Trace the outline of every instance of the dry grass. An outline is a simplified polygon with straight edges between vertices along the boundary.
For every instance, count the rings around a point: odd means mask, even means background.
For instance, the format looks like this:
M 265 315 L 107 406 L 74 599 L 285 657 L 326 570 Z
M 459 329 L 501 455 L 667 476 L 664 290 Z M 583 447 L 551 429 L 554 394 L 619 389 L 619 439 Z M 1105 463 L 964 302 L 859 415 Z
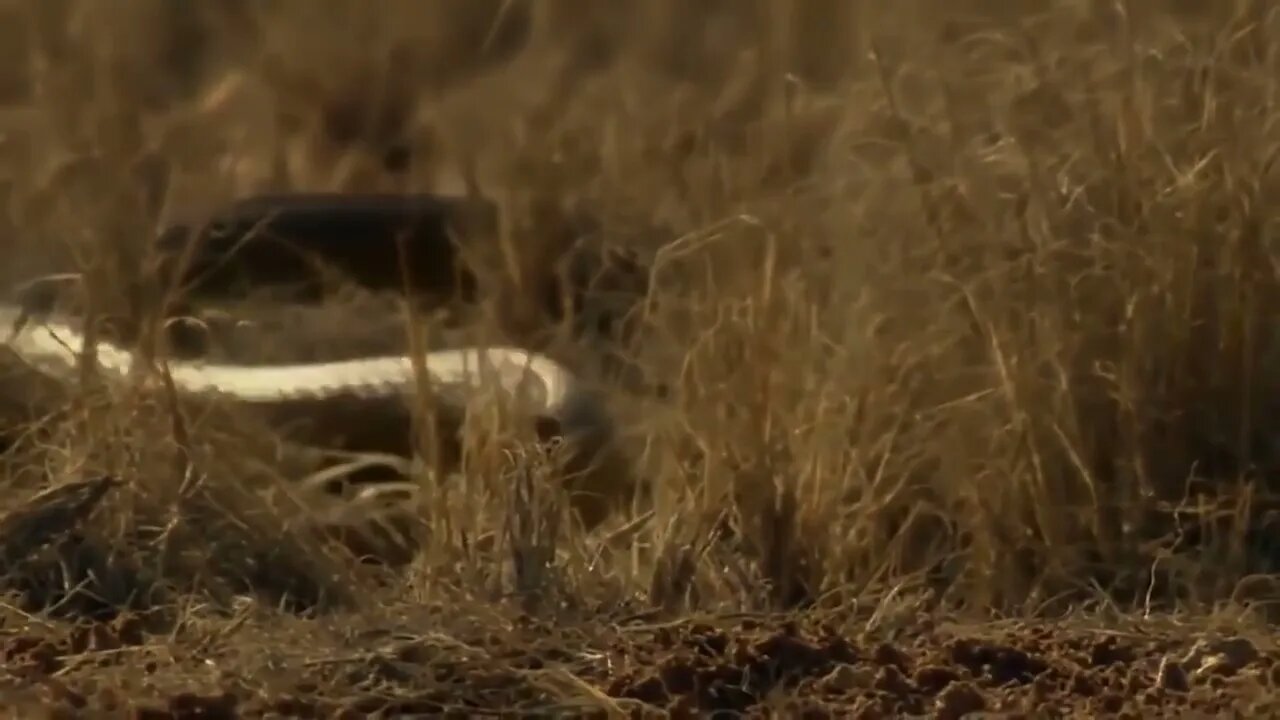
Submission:
M 189 659 L 250 652 L 242 627 L 276 628 L 280 663 L 251 662 L 263 697 L 309 673 L 304 656 L 343 652 L 332 623 L 460 634 L 472 623 L 510 629 L 521 614 L 606 639 L 623 614 L 778 613 L 837 618 L 841 633 L 909 632 L 919 615 L 1039 618 L 1089 611 L 1203 617 L 1205 633 L 1271 614 L 1280 451 L 1266 419 L 1280 409 L 1278 306 L 1278 20 L 1266 3 L 1026 1 L 1012 11 L 981 2 L 743 2 L 599 4 L 561 0 L 203 3 L 11 0 L 0 9 L 0 197 L 5 280 L 79 266 L 100 309 L 122 307 L 146 240 L 173 219 L 255 191 L 476 190 L 502 204 L 511 297 L 496 301 L 467 338 L 492 339 L 518 319 L 520 291 L 548 264 L 547 211 L 591 210 L 608 241 L 633 246 L 653 268 L 630 358 L 665 397 L 617 396 L 638 488 L 632 509 L 586 533 L 540 479 L 543 465 L 490 446 L 492 433 L 475 434 L 461 478 L 425 487 L 430 503 L 409 527 L 418 554 L 394 572 L 363 566 L 307 531 L 310 502 L 292 489 L 311 461 L 274 458 L 272 444 L 218 408 L 190 408 L 94 389 L 38 387 L 41 402 L 60 411 L 4 456 L 7 507 L 50 484 L 107 475 L 121 483 L 28 579 L 27 609 L 43 628 L 127 605 L 141 618 L 168 609 L 144 648 L 183 647 L 147 693 L 227 687 Z M 473 703 L 540 702 L 626 714 L 632 705 L 607 696 L 582 644 L 579 656 L 519 670 L 521 692 L 477 691 Z M 309 356 L 407 348 L 408 342 L 334 320 L 402 328 L 391 303 L 322 310 L 323 344 L 295 319 L 273 326 Z M 357 664 L 381 667 L 383 687 L 418 688 L 364 648 Z M 312 627 L 273 607 L 323 611 Z M 38 383 L 24 375 L 4 382 L 27 399 Z M 330 673 L 318 682 L 357 686 Z

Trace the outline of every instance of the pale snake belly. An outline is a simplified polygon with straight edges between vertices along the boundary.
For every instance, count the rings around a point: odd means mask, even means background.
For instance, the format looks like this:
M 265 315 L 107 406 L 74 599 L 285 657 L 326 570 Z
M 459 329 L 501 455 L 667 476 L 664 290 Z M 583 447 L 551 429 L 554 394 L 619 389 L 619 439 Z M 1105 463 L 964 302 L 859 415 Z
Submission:
M 428 351 L 420 363 L 436 410 L 461 418 L 477 403 L 505 396 L 517 414 L 535 423 L 544 439 L 551 436 L 574 449 L 578 469 L 593 462 L 614 440 L 613 422 L 599 391 L 580 380 L 573 372 L 546 356 L 513 347 L 471 347 Z M 193 360 L 166 359 L 165 368 L 177 395 L 223 399 L 236 404 L 270 410 L 299 405 L 303 413 L 354 398 L 361 402 L 404 404 L 418 389 L 418 377 L 411 357 L 402 355 L 317 363 L 280 365 L 232 365 Z M 55 381 L 74 382 L 79 376 L 86 335 L 71 323 L 45 317 L 23 322 L 26 314 L 21 306 L 0 304 L 0 332 L 4 333 L 4 346 L 24 364 Z M 146 371 L 139 356 L 116 344 L 99 340 L 94 348 L 96 370 L 108 381 L 121 384 Z M 360 424 L 361 417 L 344 417 L 344 422 Z M 408 427 L 391 430 L 408 435 Z

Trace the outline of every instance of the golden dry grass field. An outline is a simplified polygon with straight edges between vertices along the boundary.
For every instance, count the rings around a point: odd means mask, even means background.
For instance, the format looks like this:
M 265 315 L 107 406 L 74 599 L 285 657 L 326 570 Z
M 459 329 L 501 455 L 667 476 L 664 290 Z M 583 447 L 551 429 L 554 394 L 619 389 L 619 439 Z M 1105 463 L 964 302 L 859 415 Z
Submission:
M 306 190 L 477 193 L 499 204 L 507 249 L 500 282 L 454 343 L 531 335 L 538 322 L 520 290 L 549 265 L 557 217 L 589 211 L 600 241 L 634 251 L 649 271 L 625 344 L 628 383 L 600 372 L 595 343 L 561 338 L 544 346 L 585 376 L 612 378 L 624 454 L 606 478 L 622 506 L 592 529 L 573 523 L 539 464 L 479 427 L 462 472 L 444 482 L 422 478 L 425 502 L 385 523 L 357 523 L 340 499 L 297 489 L 316 461 L 280 450 L 272 427 L 216 403 L 169 403 L 162 394 L 45 381 L 3 355 L 0 476 L 0 705 L 15 717 L 981 717 L 1268 717 L 1280 712 L 1280 656 L 1270 628 L 1280 594 L 1280 438 L 1270 426 L 1280 404 L 1280 18 L 1263 0 L 805 1 L 370 0 L 4 0 L 0 23 L 0 282 L 77 269 L 95 313 L 125 308 L 146 244 L 171 222 L 256 193 Z M 327 307 L 305 310 L 247 301 L 232 309 L 255 323 L 222 350 L 243 363 L 401 352 L 411 344 L 398 301 L 346 289 Z M 359 547 L 399 553 L 390 564 L 358 562 Z

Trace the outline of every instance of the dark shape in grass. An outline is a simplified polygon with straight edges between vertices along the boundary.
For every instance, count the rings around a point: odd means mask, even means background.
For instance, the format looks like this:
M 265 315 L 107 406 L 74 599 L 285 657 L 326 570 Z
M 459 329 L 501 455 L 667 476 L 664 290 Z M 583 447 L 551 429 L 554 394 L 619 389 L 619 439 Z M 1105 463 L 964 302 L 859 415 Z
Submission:
M 326 276 L 337 277 L 369 291 L 408 294 L 421 307 L 436 308 L 459 303 L 473 306 L 486 298 L 479 270 L 481 241 L 499 234 L 499 208 L 483 199 L 427 194 L 298 193 L 256 195 L 232 203 L 218 211 L 204 225 L 176 225 L 165 230 L 157 240 L 159 278 L 164 285 L 179 288 L 180 303 L 245 296 L 253 290 L 268 288 L 283 292 L 291 301 L 317 303 L 326 298 Z M 541 315 L 555 323 L 571 316 L 578 319 L 576 331 L 611 336 L 618 332 L 630 304 L 610 302 L 603 310 L 589 310 L 589 295 L 626 292 L 637 302 L 647 283 L 647 271 L 636 258 L 615 248 L 600 250 L 583 241 L 599 230 L 589 219 L 555 214 L 539 223 L 534 236 L 517 238 L 517 242 L 538 242 L 552 248 L 553 276 L 545 285 L 529 289 Z
M 0 575 L 16 563 L 29 557 L 41 548 L 78 529 L 109 491 L 120 484 L 113 478 L 104 476 L 95 479 L 64 484 L 38 494 L 22 506 L 0 519 Z
M 202 226 L 174 225 L 161 234 L 156 246 L 161 255 L 161 275 L 167 280 L 177 280 L 189 298 L 224 297 L 262 287 L 287 287 L 294 291 L 298 300 L 317 301 L 323 299 L 323 283 L 316 259 L 340 271 L 348 280 L 372 291 L 399 291 L 403 289 L 398 242 L 404 243 L 409 278 L 415 293 L 473 301 L 475 292 L 474 277 L 461 269 L 458 238 L 478 223 L 495 223 L 495 208 L 462 198 L 422 195 L 309 193 L 254 196 L 235 202 L 217 212 Z M 183 268 L 182 255 L 190 249 L 190 261 Z

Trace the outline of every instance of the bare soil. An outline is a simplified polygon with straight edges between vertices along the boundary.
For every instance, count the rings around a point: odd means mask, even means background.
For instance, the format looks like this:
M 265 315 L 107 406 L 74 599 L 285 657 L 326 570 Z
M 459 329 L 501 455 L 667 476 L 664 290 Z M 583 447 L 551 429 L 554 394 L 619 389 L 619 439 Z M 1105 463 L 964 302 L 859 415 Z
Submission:
M 189 629 L 174 637 L 147 634 L 144 619 L 127 615 L 105 624 L 6 633 L 2 656 L 21 708 L 60 717 L 217 718 L 258 717 L 476 716 L 651 717 L 957 718 L 995 712 L 1000 717 L 1265 717 L 1279 709 L 1280 653 L 1268 639 L 1224 635 L 1208 641 L 1191 628 L 1168 623 L 1094 620 L 963 622 L 922 614 L 892 630 L 866 631 L 866 619 L 847 612 L 799 612 L 782 615 L 701 615 L 673 620 L 600 616 L 553 623 L 519 615 L 476 615 L 454 607 L 415 607 L 399 626 L 370 623 L 367 617 L 285 622 L 246 617 L 204 633 Z

